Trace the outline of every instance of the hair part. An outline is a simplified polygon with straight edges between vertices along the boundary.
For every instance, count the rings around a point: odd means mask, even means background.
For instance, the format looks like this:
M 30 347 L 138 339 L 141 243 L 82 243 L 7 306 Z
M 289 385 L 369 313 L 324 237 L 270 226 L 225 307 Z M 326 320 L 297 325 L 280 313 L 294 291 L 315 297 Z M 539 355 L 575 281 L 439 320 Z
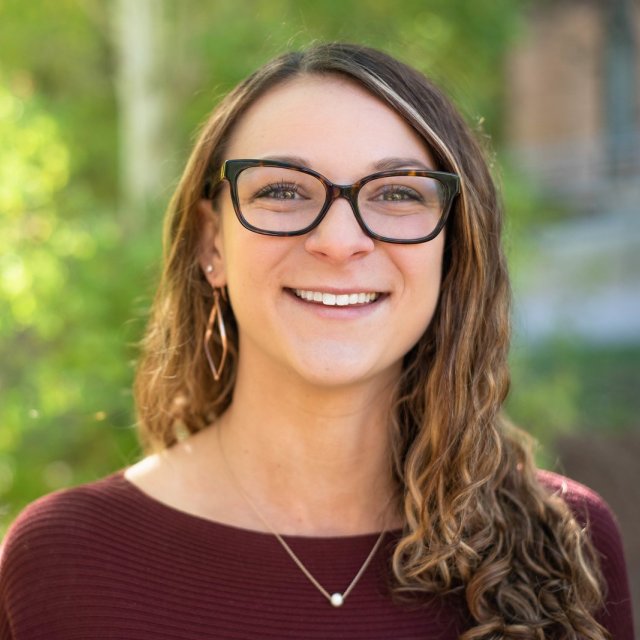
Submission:
M 397 592 L 449 593 L 462 588 L 474 626 L 461 636 L 462 640 L 569 638 L 600 640 L 608 636 L 592 615 L 602 601 L 601 580 L 592 546 L 566 504 L 543 489 L 537 480 L 529 445 L 522 434 L 506 424 L 499 414 L 509 388 L 507 357 L 510 334 L 510 291 L 505 258 L 500 245 L 502 214 L 500 202 L 482 150 L 458 112 L 440 90 L 416 70 L 377 50 L 349 44 L 328 43 L 278 57 L 248 77 L 221 102 L 204 126 L 168 210 L 165 229 L 164 267 L 143 347 L 135 385 L 141 439 L 147 448 L 171 447 L 183 433 L 194 433 L 211 425 L 231 403 L 237 367 L 237 328 L 230 304 L 222 304 L 230 351 L 220 382 L 212 381 L 201 343 L 213 298 L 198 261 L 200 224 L 196 209 L 208 177 L 220 169 L 229 137 L 247 109 L 271 88 L 304 75 L 336 75 L 354 81 L 394 109 L 424 138 L 440 170 L 456 172 L 461 178 L 461 193 L 448 222 L 440 299 L 433 319 L 422 338 L 406 356 L 392 411 L 392 462 L 406 528 L 392 558 Z

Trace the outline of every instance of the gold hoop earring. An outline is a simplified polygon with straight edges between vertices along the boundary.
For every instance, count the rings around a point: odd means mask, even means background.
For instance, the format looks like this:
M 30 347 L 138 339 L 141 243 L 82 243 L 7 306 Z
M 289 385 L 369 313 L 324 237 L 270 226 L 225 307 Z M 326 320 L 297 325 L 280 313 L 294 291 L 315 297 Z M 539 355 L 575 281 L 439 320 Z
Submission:
M 225 364 L 228 348 L 226 330 L 219 301 L 220 295 L 217 289 L 213 289 L 213 295 L 214 299 L 213 306 L 208 321 L 204 339 L 204 348 L 207 359 L 215 381 L 219 381 Z M 214 332 L 214 326 L 217 327 L 222 352 L 217 366 L 215 365 L 210 348 L 210 342 Z

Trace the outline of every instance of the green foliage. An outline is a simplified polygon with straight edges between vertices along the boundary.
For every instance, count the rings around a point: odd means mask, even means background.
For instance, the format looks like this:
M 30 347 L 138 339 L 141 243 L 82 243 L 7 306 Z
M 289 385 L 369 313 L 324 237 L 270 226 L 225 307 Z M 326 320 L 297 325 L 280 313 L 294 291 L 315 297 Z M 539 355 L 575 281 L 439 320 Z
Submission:
M 515 422 L 533 430 L 544 443 L 550 444 L 563 432 L 577 428 L 594 432 L 620 432 L 637 427 L 640 413 L 640 398 L 637 393 L 639 377 L 637 364 L 640 360 L 640 345 L 608 346 L 591 345 L 559 337 L 550 342 L 531 346 L 515 345 L 511 353 L 511 364 L 513 376 L 517 383 L 506 406 Z
M 79 189 L 75 191 L 70 183 L 70 149 L 62 138 L 60 125 L 33 92 L 20 85 L 20 94 L 0 82 L 0 137 L 4 142 L 0 149 L 0 299 L 3 310 L 0 322 L 1 391 L 0 420 L 0 493 L 5 493 L 5 508 L 13 512 L 26 498 L 110 470 L 117 456 L 129 456 L 134 451 L 128 393 L 127 334 L 120 326 L 130 313 L 131 294 L 110 277 L 108 265 L 116 260 L 121 239 L 116 223 Z M 90 216 L 79 215 L 88 209 Z
M 562 436 L 579 431 L 609 435 L 637 429 L 640 412 L 640 398 L 637 392 L 639 380 L 640 345 L 608 346 L 591 345 L 559 337 L 544 344 L 528 345 L 517 344 L 512 348 L 510 361 L 513 381 L 512 390 L 506 404 L 506 411 L 512 421 L 534 434 L 540 444 L 539 463 L 543 466 L 555 468 L 554 445 Z
M 104 204 L 113 205 L 115 196 L 117 148 L 115 142 L 116 110 L 113 77 L 115 61 L 111 44 L 107 8 L 112 4 L 91 0 L 72 0 L 23 2 L 19 0 L 4 0 L 0 5 L 0 66 L 6 83 L 19 95 L 34 93 L 34 97 L 55 122 L 61 136 L 71 152 L 68 161 L 75 190 L 84 190 Z

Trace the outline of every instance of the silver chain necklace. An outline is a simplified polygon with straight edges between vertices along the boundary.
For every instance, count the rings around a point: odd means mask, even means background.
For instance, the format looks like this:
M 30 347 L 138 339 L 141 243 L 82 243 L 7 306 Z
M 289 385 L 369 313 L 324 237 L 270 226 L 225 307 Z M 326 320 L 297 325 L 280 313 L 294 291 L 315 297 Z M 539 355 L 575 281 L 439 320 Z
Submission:
M 265 526 L 274 536 L 286 552 L 306 577 L 329 602 L 333 607 L 341 607 L 368 567 L 381 544 L 387 529 L 383 529 L 370 552 L 362 565 L 349 585 L 342 593 L 338 592 L 331 594 L 322 586 L 306 567 L 279 533 L 270 524 L 244 490 L 233 471 L 224 451 L 219 427 L 216 427 L 220 451 L 223 462 L 229 475 L 241 496 Z

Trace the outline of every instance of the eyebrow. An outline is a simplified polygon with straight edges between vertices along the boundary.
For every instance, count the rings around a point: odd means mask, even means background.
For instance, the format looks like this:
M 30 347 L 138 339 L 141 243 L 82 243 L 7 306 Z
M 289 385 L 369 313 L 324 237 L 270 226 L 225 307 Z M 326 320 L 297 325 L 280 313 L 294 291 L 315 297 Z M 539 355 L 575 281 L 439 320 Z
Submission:
M 430 166 L 423 161 L 412 157 L 388 157 L 379 160 L 371 165 L 374 171 L 383 171 L 399 169 L 414 169 L 435 170 Z M 276 155 L 262 158 L 265 160 L 270 160 L 288 163 L 311 168 L 308 160 L 299 156 Z
M 377 170 L 381 171 L 398 169 L 403 168 L 417 168 L 427 170 L 432 170 L 434 169 L 419 159 L 408 157 L 390 157 L 379 160 L 372 166 Z

